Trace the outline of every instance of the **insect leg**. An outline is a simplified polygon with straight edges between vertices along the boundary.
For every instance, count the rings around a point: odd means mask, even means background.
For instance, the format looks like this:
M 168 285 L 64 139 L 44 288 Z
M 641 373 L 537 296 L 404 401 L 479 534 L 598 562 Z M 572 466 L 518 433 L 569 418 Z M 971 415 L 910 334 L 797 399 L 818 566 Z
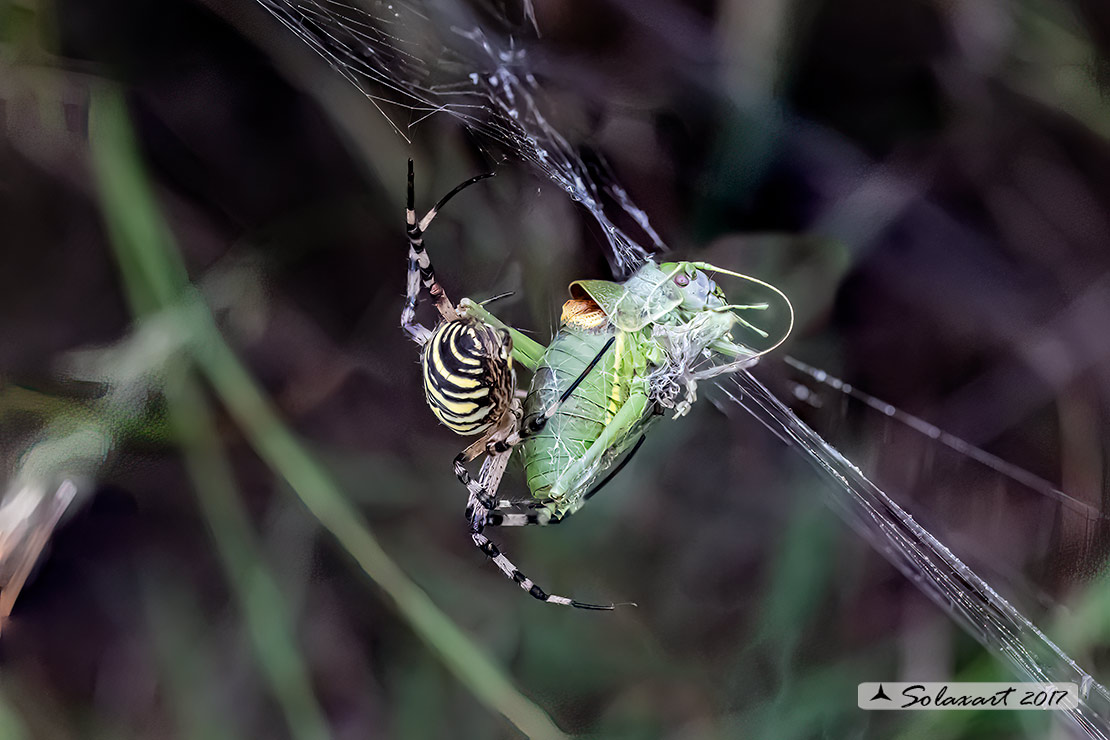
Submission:
M 477 447 L 477 443 L 456 458 L 456 471 L 470 492 L 467 511 L 470 522 L 470 531 L 473 542 L 505 575 L 536 599 L 554 604 L 592 610 L 612 610 L 616 606 L 612 604 L 606 605 L 590 604 L 565 597 L 547 593 L 519 570 L 483 532 L 490 507 L 485 506 L 483 502 L 495 503 L 489 490 L 496 491 L 511 453 L 509 449 L 488 456 L 483 464 L 478 482 L 473 481 L 462 463 L 469 451 Z
M 464 316 L 475 318 L 491 326 L 509 331 L 513 344 L 512 354 L 514 361 L 519 362 L 531 372 L 535 371 L 546 348 L 542 345 L 501 321 L 481 305 L 468 298 L 464 298 L 459 302 L 458 311 Z
M 571 396 L 578 387 L 600 361 L 617 339 L 613 335 L 579 375 L 563 393 L 560 398 L 542 413 L 525 420 L 521 433 L 522 438 L 534 435 L 543 429 L 549 420 L 557 413 L 559 409 Z
M 697 381 L 708 379 L 723 374 L 736 372 L 754 366 L 764 353 L 755 352 L 727 340 L 721 339 L 710 344 L 710 348 L 722 355 L 733 359 L 733 361 L 723 364 L 711 366 L 707 369 L 693 373 L 692 378 Z
M 630 462 L 632 458 L 641 447 L 646 439 L 646 435 L 641 435 L 633 447 L 624 457 L 608 474 L 605 478 L 590 489 L 583 497 L 583 501 L 589 500 L 622 471 L 625 466 Z
M 421 345 L 425 344 L 432 334 L 428 329 L 415 321 L 415 311 L 418 304 L 421 285 L 429 291 L 438 311 L 445 319 L 454 320 L 460 318 L 436 278 L 428 255 L 423 244 L 423 234 L 439 210 L 457 193 L 480 180 L 491 177 L 494 173 L 485 173 L 470 179 L 459 185 L 442 198 L 419 222 L 415 212 L 415 197 L 413 160 L 408 161 L 408 182 L 406 216 L 406 231 L 409 245 L 406 299 L 406 303 L 401 316 L 401 326 L 412 339 Z
M 557 524 L 564 520 L 565 516 L 554 516 L 546 505 L 554 501 L 541 501 L 531 500 L 514 502 L 502 499 L 497 507 L 488 512 L 484 522 L 485 526 L 500 526 L 504 527 L 537 525 L 542 526 Z M 607 475 L 604 479 L 593 486 L 582 498 L 583 503 L 595 495 L 618 475 L 638 451 L 646 440 L 646 436 L 641 435 L 633 447 Z
M 645 391 L 641 388 L 634 388 L 631 394 L 613 418 L 603 429 L 598 437 L 590 446 L 585 453 L 566 469 L 555 483 L 550 492 L 551 497 L 557 499 L 574 489 L 575 485 L 598 461 L 604 453 L 623 443 L 636 423 L 642 418 L 649 402 Z

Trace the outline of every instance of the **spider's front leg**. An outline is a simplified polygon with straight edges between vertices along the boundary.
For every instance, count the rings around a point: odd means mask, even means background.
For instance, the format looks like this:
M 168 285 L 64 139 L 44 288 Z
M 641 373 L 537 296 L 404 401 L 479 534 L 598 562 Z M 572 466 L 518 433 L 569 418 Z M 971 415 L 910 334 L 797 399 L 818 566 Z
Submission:
M 417 218 L 415 207 L 414 162 L 410 159 L 408 163 L 407 197 L 406 202 L 406 232 L 409 248 L 406 287 L 406 304 L 402 311 L 400 323 L 405 332 L 416 342 L 422 346 L 432 337 L 433 332 L 417 322 L 415 316 L 422 287 L 429 292 L 440 315 L 447 322 L 458 321 L 460 317 L 436 278 L 429 256 L 424 246 L 423 235 L 438 212 L 452 197 L 471 185 L 484 179 L 492 177 L 494 173 L 485 173 L 474 177 L 460 184 L 446 195 L 421 218 Z

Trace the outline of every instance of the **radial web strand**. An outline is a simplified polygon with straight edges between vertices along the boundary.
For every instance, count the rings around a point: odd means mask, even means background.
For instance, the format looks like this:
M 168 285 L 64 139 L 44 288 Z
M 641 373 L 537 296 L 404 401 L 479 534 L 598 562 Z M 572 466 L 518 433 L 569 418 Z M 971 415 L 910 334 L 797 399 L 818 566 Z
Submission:
M 717 384 L 730 400 L 717 405 L 727 413 L 741 406 L 790 447 L 802 454 L 830 485 L 822 487 L 825 499 L 835 512 L 967 632 L 998 655 L 1022 677 L 1037 682 L 1074 682 L 1079 686 L 1080 706 L 1066 714 L 1091 737 L 1110 738 L 1110 693 L 1049 638 L 839 452 L 804 423 L 753 375 L 743 370 L 733 378 Z

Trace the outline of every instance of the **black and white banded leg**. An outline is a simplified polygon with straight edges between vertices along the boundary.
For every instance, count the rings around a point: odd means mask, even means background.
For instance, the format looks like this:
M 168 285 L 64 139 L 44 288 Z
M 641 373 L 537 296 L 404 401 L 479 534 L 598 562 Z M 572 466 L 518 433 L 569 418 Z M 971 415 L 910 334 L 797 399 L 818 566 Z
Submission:
M 487 512 L 483 522 L 483 526 L 500 527 L 543 526 L 558 524 L 565 518 L 555 516 L 553 508 L 555 501 L 524 501 L 512 502 L 502 500 L 497 507 Z
M 490 492 L 497 490 L 511 451 L 507 449 L 501 452 L 489 455 L 484 462 L 478 481 L 474 481 L 462 463 L 466 456 L 465 452 L 456 459 L 456 472 L 470 493 L 467 507 L 471 536 L 474 543 L 505 575 L 536 599 L 549 603 L 590 610 L 612 610 L 617 605 L 611 604 L 605 605 L 586 603 L 562 596 L 547 593 L 515 566 L 483 532 L 487 517 L 492 506 L 484 506 L 483 502 L 490 504 L 501 503 L 494 500 Z
M 599 605 L 579 601 L 562 596 L 547 593 L 516 567 L 499 549 L 496 545 L 480 532 L 472 532 L 472 538 L 476 546 L 493 561 L 496 566 L 509 578 L 515 582 L 524 590 L 536 599 L 548 603 L 589 610 L 615 610 L 616 604 Z
M 406 289 L 407 299 L 401 317 L 401 326 L 412 339 L 423 347 L 433 333 L 415 320 L 415 312 L 418 305 L 421 285 L 428 290 L 440 314 L 447 320 L 456 320 L 460 318 L 436 278 L 435 273 L 423 243 L 423 235 L 439 210 L 455 195 L 470 185 L 492 176 L 495 173 L 485 173 L 474 177 L 460 184 L 446 195 L 421 219 L 416 218 L 413 160 L 408 161 L 408 182 L 406 216 L 406 230 L 409 246 Z
M 476 457 L 478 453 L 471 452 L 476 448 L 484 449 L 480 441 L 457 456 L 454 461 L 454 471 L 458 480 L 468 489 L 468 499 L 466 509 L 468 519 L 480 509 L 487 511 L 496 507 L 498 503 L 489 491 L 497 491 L 511 452 L 509 448 L 494 454 L 489 454 L 483 462 L 478 481 L 474 480 L 465 465 Z

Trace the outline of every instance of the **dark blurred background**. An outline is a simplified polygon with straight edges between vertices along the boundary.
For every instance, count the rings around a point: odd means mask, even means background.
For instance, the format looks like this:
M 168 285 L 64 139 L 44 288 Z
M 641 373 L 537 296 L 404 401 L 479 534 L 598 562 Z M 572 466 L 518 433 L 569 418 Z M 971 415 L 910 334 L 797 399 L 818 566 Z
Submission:
M 471 547 L 450 462 L 465 442 L 438 425 L 424 404 L 415 346 L 397 329 L 405 281 L 403 210 L 405 159 L 417 161 L 417 198 L 425 208 L 463 179 L 495 166 L 499 176 L 454 200 L 429 231 L 428 247 L 451 299 L 515 292 L 497 303 L 498 315 L 547 342 L 570 279 L 608 276 L 607 245 L 585 211 L 514 160 L 498 158 L 446 114 L 419 123 L 406 145 L 368 101 L 252 0 L 0 0 L 0 448 L 12 481 L 0 518 L 11 525 L 15 492 L 56 488 L 51 460 L 79 459 L 80 487 L 14 605 L 0 637 L 0 736 L 38 738 L 317 737 L 289 717 L 321 717 L 334 738 L 519 737 L 459 683 L 266 462 L 208 383 L 195 385 L 216 433 L 203 436 L 232 466 L 223 480 L 239 503 L 294 631 L 285 671 L 308 676 L 308 709 L 273 688 L 239 581 L 221 563 L 220 526 L 197 493 L 197 477 L 160 391 L 167 335 L 134 318 L 136 284 L 117 246 L 129 196 L 107 198 L 90 103 L 109 80 L 122 91 L 145 173 L 183 264 L 229 342 L 305 447 L 329 472 L 403 571 L 566 733 L 608 738 L 1060 737 L 1069 731 L 1028 713 L 866 714 L 855 708 L 856 683 L 875 680 L 1016 679 L 822 505 L 819 478 L 759 423 L 701 400 L 687 418 L 661 424 L 637 459 L 590 506 L 556 529 L 496 532 L 506 551 L 545 589 L 590 601 L 636 601 L 640 607 L 601 615 L 546 607 L 522 595 Z M 794 299 L 800 322 L 784 350 L 1039 476 L 1071 497 L 1067 502 L 951 452 L 822 385 L 797 410 L 1099 678 L 1110 670 L 1104 563 L 1110 351 L 1110 103 L 1110 7 L 1100 2 L 868 0 L 711 2 L 535 0 L 538 39 L 519 6 L 498 23 L 527 48 L 558 128 L 575 144 L 600 152 L 676 255 L 738 269 L 778 285 Z M 791 399 L 801 378 L 771 357 L 758 374 Z M 0 555 L 15 559 L 30 546 L 0 530 Z M 524 492 L 515 464 L 502 492 Z

